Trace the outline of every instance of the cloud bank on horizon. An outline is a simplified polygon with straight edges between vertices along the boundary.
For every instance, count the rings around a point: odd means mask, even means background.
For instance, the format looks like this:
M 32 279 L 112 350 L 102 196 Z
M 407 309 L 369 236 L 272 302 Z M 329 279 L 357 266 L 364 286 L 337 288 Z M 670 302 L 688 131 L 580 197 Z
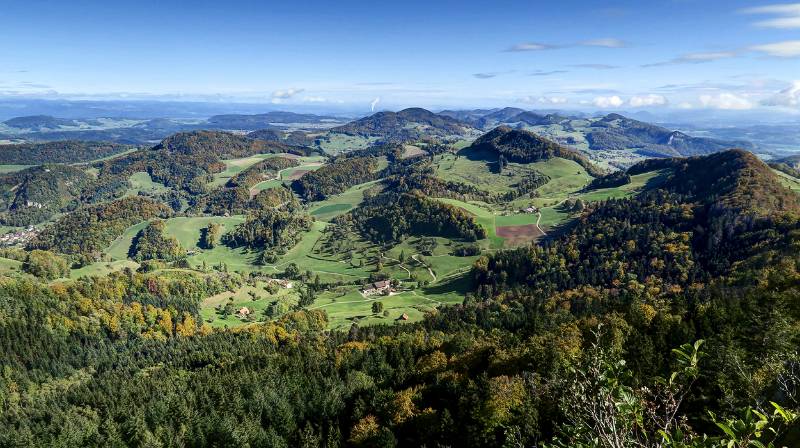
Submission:
M 0 98 L 155 99 L 272 103 L 284 106 L 353 107 L 374 111 L 378 107 L 491 107 L 516 104 L 545 108 L 582 109 L 645 109 L 773 110 L 800 114 L 800 3 L 750 0 L 704 0 L 702 7 L 694 2 L 617 2 L 604 8 L 589 0 L 549 6 L 520 1 L 499 1 L 490 8 L 480 1 L 463 1 L 459 8 L 413 0 L 403 8 L 358 1 L 335 5 L 313 0 L 275 6 L 240 0 L 219 4 L 201 4 L 188 8 L 178 2 L 154 2 L 151 8 L 92 1 L 36 7 L 37 1 L 10 1 L 5 10 L 12 19 L 0 31 L 0 37 L 19 43 L 0 50 Z

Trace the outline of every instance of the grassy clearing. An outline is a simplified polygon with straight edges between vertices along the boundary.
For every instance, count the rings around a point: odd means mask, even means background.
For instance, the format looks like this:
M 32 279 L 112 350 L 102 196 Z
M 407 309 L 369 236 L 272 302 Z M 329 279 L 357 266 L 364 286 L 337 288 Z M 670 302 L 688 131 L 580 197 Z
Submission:
M 147 221 L 143 221 L 132 226 L 126 229 L 124 233 L 115 239 L 104 252 L 114 260 L 123 260 L 127 259 L 129 250 L 133 239 L 139 231 L 143 229 L 147 225 Z
M 133 270 L 138 269 L 139 264 L 130 260 L 117 260 L 109 262 L 96 262 L 78 269 L 71 270 L 69 278 L 73 279 L 77 279 L 82 277 L 105 276 L 113 272 L 120 271 L 127 267 Z
M 538 207 L 543 207 L 560 202 L 581 190 L 590 183 L 593 178 L 587 173 L 583 167 L 573 161 L 559 158 L 554 158 L 546 161 L 530 164 L 529 166 L 544 174 L 548 175 L 551 179 L 548 183 L 536 190 L 540 197 L 533 201 Z
M 787 174 L 777 170 L 772 170 L 778 177 L 782 184 L 793 191 L 800 192 L 800 179 L 795 178 Z
M 441 202 L 458 207 L 473 215 L 477 223 L 487 230 L 489 248 L 503 248 L 503 239 L 496 235 L 496 212 L 492 211 L 490 206 L 486 204 L 475 202 L 466 202 L 454 199 L 446 198 L 436 198 Z
M 318 166 L 324 161 L 324 157 L 318 156 L 299 157 L 292 154 L 259 154 L 251 156 L 237 159 L 223 160 L 227 168 L 219 173 L 215 174 L 213 180 L 210 185 L 214 187 L 224 185 L 231 178 L 257 163 L 268 158 L 277 157 L 284 157 L 296 159 L 302 165 Z
M 357 291 L 327 292 L 321 295 L 309 309 L 322 309 L 327 313 L 330 329 L 348 329 L 352 323 L 357 321 L 359 326 L 366 326 L 380 324 L 391 325 L 403 322 L 413 322 L 421 320 L 426 312 L 431 312 L 442 303 L 437 300 L 426 298 L 415 291 L 404 291 L 388 296 L 377 296 L 365 298 Z M 376 300 L 384 304 L 384 309 L 389 312 L 387 317 L 382 314 L 373 314 L 371 307 Z M 400 321 L 399 317 L 405 313 L 409 319 L 405 321 Z
M 21 228 L 20 227 L 1 225 L 0 226 L 0 235 L 2 235 L 10 232 L 19 230 Z
M 374 268 L 365 262 L 364 267 L 343 261 L 344 254 L 340 253 L 334 254 L 327 254 L 322 252 L 319 246 L 324 234 L 327 223 L 317 220 L 296 246 L 280 257 L 276 264 L 263 267 L 268 272 L 282 272 L 291 263 L 295 263 L 303 270 L 310 270 L 319 275 L 323 281 L 355 281 L 367 278 Z
M 149 173 L 145 172 L 138 172 L 131 175 L 128 180 L 131 186 L 125 193 L 126 196 L 136 196 L 140 194 L 155 194 L 168 191 L 170 189 L 161 183 L 153 181 Z
M 4 274 L 8 274 L 14 272 L 21 272 L 22 266 L 22 262 L 16 260 L 5 258 L 0 257 L 0 273 Z
M 24 165 L 4 164 L 0 164 L 0 174 L 4 174 L 9 173 L 20 171 L 24 169 L 32 167 L 37 165 Z
M 365 149 L 379 139 L 375 137 L 352 136 L 336 133 L 327 133 L 317 139 L 318 145 L 325 153 L 333 155 L 354 150 Z
M 240 249 L 233 249 L 220 245 L 210 250 L 198 248 L 201 229 L 205 228 L 211 221 L 223 225 L 223 234 L 232 230 L 235 225 L 244 222 L 245 218 L 241 216 L 233 216 L 231 217 L 180 217 L 167 219 L 165 233 L 178 239 L 184 249 L 195 252 L 186 258 L 192 266 L 202 266 L 203 262 L 210 267 L 224 262 L 230 270 L 243 271 L 251 271 L 257 268 L 253 263 L 257 254 Z M 147 225 L 146 220 L 130 227 L 107 248 L 105 253 L 115 260 L 126 260 L 133 239 L 139 231 Z
M 639 191 L 647 185 L 652 186 L 663 181 L 668 173 L 667 171 L 654 171 L 636 175 L 631 177 L 631 183 L 618 187 L 593 190 L 585 193 L 582 193 L 577 196 L 587 202 L 597 201 L 606 199 L 627 197 Z
M 330 197 L 326 200 L 313 203 L 309 205 L 310 214 L 314 216 L 319 220 L 328 221 L 351 210 L 363 202 L 365 191 L 379 183 L 379 181 L 372 181 L 352 187 L 340 194 Z
M 233 314 L 225 316 L 218 312 L 217 307 L 223 307 L 228 303 L 232 303 L 236 310 L 246 307 L 250 310 L 254 322 L 269 320 L 264 312 L 269 305 L 276 301 L 285 302 L 289 307 L 297 303 L 297 292 L 293 289 L 280 288 L 276 294 L 271 294 L 265 289 L 266 283 L 258 281 L 255 286 L 246 285 L 236 291 L 227 291 L 204 299 L 201 305 L 200 314 L 203 321 L 216 328 L 231 328 L 249 324 L 250 320 L 241 318 Z

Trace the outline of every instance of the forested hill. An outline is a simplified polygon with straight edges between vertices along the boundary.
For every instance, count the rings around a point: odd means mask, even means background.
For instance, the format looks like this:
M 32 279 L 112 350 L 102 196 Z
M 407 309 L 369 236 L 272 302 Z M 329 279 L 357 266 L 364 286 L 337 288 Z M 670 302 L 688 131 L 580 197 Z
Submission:
M 690 156 L 708 154 L 734 147 L 753 148 L 751 143 L 744 141 L 726 141 L 702 137 L 693 137 L 679 131 L 673 131 L 660 126 L 635 120 L 618 114 L 609 114 L 589 125 L 586 137 L 592 150 L 608 150 L 628 148 L 635 148 L 645 155 L 662 157 L 667 156 Z
M 800 197 L 782 185 L 777 177 L 767 165 L 750 152 L 742 150 L 730 150 L 705 156 L 687 158 L 653 159 L 638 163 L 629 169 L 628 173 L 633 175 L 657 169 L 669 168 L 673 171 L 661 187 L 671 192 L 686 195 L 694 201 L 709 206 L 714 213 L 734 212 L 738 215 L 754 215 L 763 216 L 779 214 L 787 212 L 800 212 Z
M 76 120 L 58 118 L 46 115 L 36 115 L 34 116 L 30 116 L 16 117 L 5 121 L 2 123 L 12 128 L 38 130 L 37 131 L 58 129 L 62 126 L 76 126 Z
M 80 205 L 82 199 L 88 199 L 92 192 L 87 190 L 99 190 L 93 178 L 81 169 L 72 166 L 48 164 L 29 168 L 17 172 L 0 175 L 0 223 L 7 225 L 27 225 L 34 224 L 47 220 L 56 213 L 62 211 L 70 211 Z
M 766 165 L 749 152 L 732 150 L 703 157 L 653 160 L 637 164 L 628 171 L 633 175 L 658 169 L 667 171 L 666 178 L 657 188 L 644 189 L 637 197 L 602 202 L 590 208 L 571 230 L 544 248 L 534 246 L 489 256 L 475 265 L 474 276 L 484 294 L 492 295 L 513 287 L 553 288 L 548 291 L 564 291 L 584 285 L 607 288 L 629 280 L 659 283 L 660 297 L 671 288 L 684 289 L 696 282 L 708 282 L 720 275 L 728 274 L 733 266 L 764 250 L 780 250 L 789 235 L 799 236 L 800 196 L 783 186 Z
M 86 162 L 111 156 L 130 150 L 132 146 L 110 143 L 75 141 L 63 141 L 43 143 L 29 143 L 0 145 L 0 164 L 18 164 L 27 165 L 45 163 L 73 163 Z
M 507 161 L 521 163 L 530 163 L 542 161 L 557 157 L 575 161 L 582 166 L 592 175 L 598 176 L 603 173 L 584 156 L 576 151 L 565 147 L 528 131 L 512 129 L 506 126 L 500 126 L 475 140 L 468 150 L 476 153 L 485 152 L 500 157 L 504 157 Z
M 395 112 L 379 112 L 375 114 L 332 129 L 331 132 L 355 135 L 362 135 L 379 137 L 389 141 L 401 141 L 418 139 L 424 136 L 431 137 L 439 137 L 471 135 L 475 130 L 465 123 L 451 117 L 437 114 L 422 108 L 410 108 Z
M 170 152 L 191 155 L 214 155 L 221 158 L 233 158 L 244 157 L 260 153 L 291 153 L 305 156 L 313 151 L 307 148 L 294 146 L 274 141 L 269 141 L 258 139 L 253 139 L 232 133 L 219 131 L 193 131 L 191 132 L 181 132 L 166 138 L 152 149 L 157 150 L 166 150 Z

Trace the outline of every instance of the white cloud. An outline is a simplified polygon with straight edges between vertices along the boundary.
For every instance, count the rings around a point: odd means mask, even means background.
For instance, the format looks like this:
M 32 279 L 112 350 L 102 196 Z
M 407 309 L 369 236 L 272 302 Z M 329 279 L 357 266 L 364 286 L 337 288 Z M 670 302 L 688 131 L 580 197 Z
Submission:
M 601 38 L 597 39 L 593 39 L 581 42 L 580 45 L 587 46 L 597 47 L 614 48 L 622 48 L 627 46 L 626 42 L 619 39 L 613 38 Z
M 554 96 L 525 96 L 527 97 L 520 98 L 519 102 L 530 104 L 558 105 L 568 104 L 568 99 L 564 97 Z
M 318 103 L 324 103 L 329 101 L 326 98 L 318 96 L 305 96 L 302 100 L 303 102 Z
M 538 100 L 540 103 L 556 105 L 561 104 L 565 104 L 568 102 L 567 98 L 561 97 L 546 97 L 542 96 L 544 97 L 539 97 Z
M 558 70 L 546 71 L 538 70 L 527 74 L 527 76 L 551 76 L 551 75 L 567 73 L 567 71 L 565 70 Z
M 680 109 L 692 109 L 695 107 L 689 102 L 680 102 L 677 107 Z
M 727 110 L 744 110 L 751 109 L 753 106 L 749 99 L 727 92 L 714 95 L 701 95 L 699 98 L 700 104 L 705 108 Z
M 668 65 L 689 64 L 697 64 L 711 62 L 723 59 L 732 58 L 737 56 L 736 52 L 728 51 L 719 51 L 717 52 L 702 52 L 685 54 L 676 58 L 666 61 L 642 65 L 642 67 L 655 67 Z
M 756 45 L 748 47 L 750 50 L 765 53 L 771 56 L 787 58 L 794 57 L 800 57 L 800 40 L 795 40 L 793 41 L 788 41 L 778 42 L 770 44 Z
M 290 88 L 285 90 L 277 90 L 272 92 L 272 96 L 273 100 L 289 99 L 298 94 L 303 92 L 305 90 L 303 89 Z
M 617 108 L 623 105 L 624 101 L 618 96 L 614 95 L 615 96 L 603 96 L 595 97 L 592 103 L 595 107 L 602 108 Z
M 628 46 L 627 42 L 620 39 L 607 37 L 603 38 L 591 39 L 575 43 L 558 44 L 560 45 L 537 42 L 527 42 L 514 45 L 506 50 L 510 52 L 517 52 L 536 51 L 567 48 L 581 46 L 611 48 L 622 48 Z
M 773 18 L 756 22 L 755 25 L 760 27 L 782 29 L 787 29 L 800 28 L 800 3 L 793 3 L 791 4 L 777 4 L 751 8 L 741 11 L 746 14 L 759 14 L 777 16 Z
M 794 107 L 800 106 L 800 80 L 796 80 L 788 87 L 762 102 L 763 105 L 771 106 Z
M 571 67 L 582 68 L 601 70 L 608 70 L 618 68 L 620 67 L 618 66 L 606 64 L 590 63 L 584 64 L 575 64 Z
M 372 112 L 374 112 L 376 107 L 380 101 L 380 97 L 376 97 L 370 104 L 370 108 Z
M 664 96 L 660 95 L 652 94 L 647 95 L 635 96 L 629 99 L 628 104 L 632 107 L 647 107 L 664 106 L 668 104 L 668 100 Z
M 512 52 L 517 52 L 538 51 L 552 49 L 557 47 L 553 45 L 542 43 L 529 42 L 517 44 L 506 50 Z

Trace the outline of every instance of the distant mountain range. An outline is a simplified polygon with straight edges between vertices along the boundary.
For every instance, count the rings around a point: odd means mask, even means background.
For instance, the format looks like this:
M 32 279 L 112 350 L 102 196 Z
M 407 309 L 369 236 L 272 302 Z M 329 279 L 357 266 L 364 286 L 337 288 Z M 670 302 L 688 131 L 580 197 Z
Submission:
M 224 129 L 255 130 L 273 128 L 277 126 L 282 127 L 293 124 L 302 124 L 327 125 L 328 127 L 343 123 L 345 120 L 330 116 L 323 116 L 311 114 L 300 114 L 289 112 L 276 111 L 262 114 L 251 115 L 239 114 L 216 115 L 209 118 L 206 123 L 215 128 Z
M 29 129 L 39 131 L 57 129 L 63 126 L 78 126 L 78 124 L 75 120 L 56 118 L 51 116 L 41 115 L 36 115 L 34 116 L 18 117 L 7 120 L 2 123 L 8 126 L 17 129 Z
M 119 118 L 66 119 L 43 115 L 11 118 L 0 124 L 0 139 L 15 142 L 72 140 L 100 141 L 133 144 L 153 143 L 177 132 L 200 130 L 224 130 L 249 133 L 250 137 L 299 145 L 315 145 L 316 138 L 339 135 L 362 137 L 367 144 L 396 143 L 419 141 L 470 141 L 499 126 L 528 131 L 568 147 L 581 151 L 595 161 L 608 166 L 623 168 L 645 158 L 703 155 L 731 148 L 758 149 L 749 140 L 696 136 L 614 113 L 597 117 L 551 112 L 538 112 L 509 107 L 500 109 L 448 110 L 436 113 L 420 108 L 409 108 L 397 112 L 383 111 L 349 122 L 334 116 L 275 111 L 258 114 L 232 114 L 214 115 L 207 119 L 181 119 L 161 118 L 142 120 Z
M 373 115 L 353 121 L 345 125 L 333 128 L 330 132 L 352 135 L 358 135 L 378 137 L 387 142 L 398 142 L 424 139 L 430 137 L 444 138 L 457 137 L 477 137 L 481 132 L 466 122 L 445 115 L 437 114 L 422 108 L 409 108 L 396 112 L 379 112 Z
M 663 157 L 707 154 L 734 147 L 751 149 L 755 146 L 746 140 L 726 140 L 702 137 L 695 137 L 679 131 L 675 131 L 656 125 L 636 120 L 614 113 L 599 117 L 589 118 L 581 116 L 569 116 L 556 113 L 538 113 L 516 108 L 506 108 L 497 110 L 443 111 L 446 116 L 455 117 L 485 131 L 500 125 L 529 130 L 549 137 L 561 143 L 586 151 L 632 151 L 644 157 Z
M 143 119 L 116 118 L 82 119 L 66 119 L 43 115 L 17 117 L 4 121 L 0 127 L 0 140 L 21 141 L 44 141 L 77 140 L 103 141 L 130 144 L 154 143 L 176 132 L 202 130 L 256 131 L 265 129 L 283 131 L 305 130 L 309 131 L 322 130 L 346 123 L 346 119 L 328 116 L 277 111 L 254 115 L 236 114 L 214 115 L 207 119 L 177 119 L 165 118 Z

